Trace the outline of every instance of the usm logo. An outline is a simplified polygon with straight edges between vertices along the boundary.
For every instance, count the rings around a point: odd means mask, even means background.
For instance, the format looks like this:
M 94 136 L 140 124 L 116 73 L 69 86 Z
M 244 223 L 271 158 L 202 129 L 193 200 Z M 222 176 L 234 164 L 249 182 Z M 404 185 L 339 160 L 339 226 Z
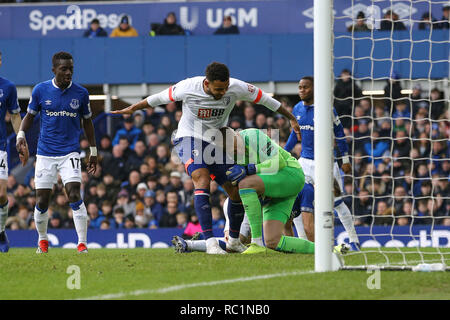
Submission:
M 198 118 L 204 119 L 214 117 L 218 117 L 224 114 L 225 109 L 219 109 L 205 108 L 202 108 L 198 109 L 198 115 L 197 113 Z

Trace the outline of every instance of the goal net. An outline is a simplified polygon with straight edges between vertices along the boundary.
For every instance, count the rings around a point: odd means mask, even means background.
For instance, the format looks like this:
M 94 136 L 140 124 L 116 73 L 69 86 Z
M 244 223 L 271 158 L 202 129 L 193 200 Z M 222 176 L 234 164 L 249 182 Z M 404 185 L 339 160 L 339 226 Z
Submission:
M 411 1 L 377 0 L 343 1 L 335 0 L 334 5 L 334 46 L 333 53 L 335 82 L 334 93 L 334 104 L 345 130 L 346 138 L 351 154 L 352 174 L 343 175 L 345 202 L 352 212 L 362 250 L 344 256 L 344 269 L 361 269 L 373 266 L 388 269 L 407 269 L 425 263 L 443 263 L 450 267 L 450 200 L 449 177 L 450 170 L 449 75 L 450 46 L 449 25 L 450 2 L 433 0 Z M 336 242 L 347 241 L 345 231 L 337 236 Z

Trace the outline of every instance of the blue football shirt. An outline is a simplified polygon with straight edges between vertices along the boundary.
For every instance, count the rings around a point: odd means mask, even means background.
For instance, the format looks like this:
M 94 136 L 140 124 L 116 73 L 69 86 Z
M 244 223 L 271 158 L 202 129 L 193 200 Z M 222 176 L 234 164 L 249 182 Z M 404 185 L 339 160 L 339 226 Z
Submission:
M 37 154 L 44 156 L 63 156 L 73 152 L 80 152 L 80 146 L 79 141 L 81 133 L 81 117 L 86 119 L 90 118 L 92 114 L 90 108 L 88 91 L 84 87 L 72 82 L 67 89 L 62 90 L 58 87 L 53 79 L 40 83 L 34 87 L 27 111 L 34 115 L 40 113 L 40 130 L 37 149 Z
M 0 77 L 0 151 L 6 151 L 7 136 L 6 124 L 5 119 L 6 111 L 12 114 L 18 113 L 20 112 L 20 108 L 18 103 L 17 92 L 15 85 L 7 79 Z
M 302 148 L 300 157 L 314 160 L 314 109 L 313 105 L 305 105 L 302 100 L 294 106 L 292 113 L 296 118 L 300 128 L 302 140 L 301 143 Z M 348 155 L 348 147 L 345 141 L 345 136 L 344 129 L 340 121 L 335 108 L 333 108 L 333 127 L 337 145 L 341 156 L 345 156 Z M 292 131 L 284 148 L 284 149 L 290 152 L 297 142 L 297 137 L 294 131 Z

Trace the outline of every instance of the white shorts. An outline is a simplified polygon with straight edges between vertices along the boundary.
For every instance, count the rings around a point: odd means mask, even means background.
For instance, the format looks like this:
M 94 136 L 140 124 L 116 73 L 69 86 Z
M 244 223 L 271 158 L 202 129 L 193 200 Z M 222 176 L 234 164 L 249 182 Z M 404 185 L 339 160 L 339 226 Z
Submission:
M 58 180 L 58 174 L 59 174 L 64 185 L 70 182 L 76 182 L 81 183 L 81 164 L 80 153 L 74 152 L 65 156 L 57 157 L 53 157 L 37 155 L 35 171 L 35 189 L 53 189 L 54 184 L 56 184 Z
M 7 180 L 8 178 L 8 159 L 7 152 L 5 151 L 0 151 L 0 180 Z
M 315 164 L 314 160 L 309 159 L 305 158 L 299 158 L 298 161 L 302 167 L 303 171 L 305 175 L 305 182 L 310 183 L 314 185 L 314 172 Z M 337 162 L 334 162 L 333 171 L 334 178 L 336 179 L 339 185 L 341 193 L 343 191 L 342 178 L 340 172 L 339 166 L 338 166 Z

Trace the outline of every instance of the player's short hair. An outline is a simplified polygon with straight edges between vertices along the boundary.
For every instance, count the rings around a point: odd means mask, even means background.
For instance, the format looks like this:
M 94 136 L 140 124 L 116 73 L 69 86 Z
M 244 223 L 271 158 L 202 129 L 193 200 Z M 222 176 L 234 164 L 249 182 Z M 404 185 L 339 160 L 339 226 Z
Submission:
M 216 80 L 224 82 L 229 80 L 230 76 L 229 70 L 227 66 L 224 64 L 217 62 L 211 62 L 207 67 L 205 72 L 206 78 L 208 81 L 212 82 Z
M 59 64 L 59 60 L 73 60 L 73 58 L 71 54 L 67 52 L 62 51 L 54 54 L 52 58 L 52 63 L 53 67 L 55 67 Z
M 308 80 L 312 82 L 310 83 L 314 83 L 314 77 L 312 76 L 305 76 L 300 79 L 302 80 Z

